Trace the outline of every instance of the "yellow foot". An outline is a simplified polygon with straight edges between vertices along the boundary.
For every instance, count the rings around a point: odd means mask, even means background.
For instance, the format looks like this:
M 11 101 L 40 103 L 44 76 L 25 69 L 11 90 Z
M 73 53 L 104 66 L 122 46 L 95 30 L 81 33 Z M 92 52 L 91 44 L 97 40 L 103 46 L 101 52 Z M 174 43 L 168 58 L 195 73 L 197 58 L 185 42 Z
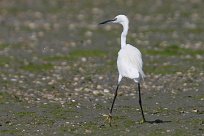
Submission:
M 142 124 L 146 122 L 143 118 L 139 123 L 140 124 Z
M 110 114 L 107 115 L 105 114 L 102 116 L 106 117 L 104 121 L 104 125 L 106 121 L 107 123 L 107 120 L 109 124 L 111 127 L 112 115 Z

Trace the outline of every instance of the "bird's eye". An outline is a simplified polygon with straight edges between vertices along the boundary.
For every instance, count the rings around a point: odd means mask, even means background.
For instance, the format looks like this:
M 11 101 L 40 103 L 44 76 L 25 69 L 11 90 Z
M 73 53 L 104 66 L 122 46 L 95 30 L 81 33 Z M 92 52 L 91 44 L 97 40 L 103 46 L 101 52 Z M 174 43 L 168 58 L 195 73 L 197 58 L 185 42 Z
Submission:
M 118 18 L 114 18 L 113 21 L 116 21 L 117 19 Z

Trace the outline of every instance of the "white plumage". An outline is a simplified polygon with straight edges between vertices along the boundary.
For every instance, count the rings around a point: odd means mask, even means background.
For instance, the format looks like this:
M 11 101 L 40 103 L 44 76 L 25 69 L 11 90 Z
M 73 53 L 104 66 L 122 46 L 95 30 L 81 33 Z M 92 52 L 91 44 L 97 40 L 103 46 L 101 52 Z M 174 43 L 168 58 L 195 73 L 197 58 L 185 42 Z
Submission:
M 120 76 L 129 78 L 133 79 L 137 82 L 140 82 L 144 77 L 144 73 L 142 69 L 142 67 L 143 63 L 141 58 L 141 54 L 139 50 L 133 46 L 129 44 L 128 43 L 125 47 L 121 48 L 118 54 L 117 65 L 119 73 Z
M 140 83 L 141 79 L 145 78 L 144 77 L 144 73 L 142 69 L 143 65 L 142 58 L 142 56 L 139 50 L 135 47 L 131 45 L 126 43 L 126 38 L 128 31 L 129 26 L 129 22 L 128 18 L 124 15 L 119 15 L 115 17 L 112 22 L 121 24 L 123 27 L 123 31 L 121 34 L 121 48 L 118 54 L 117 65 L 119 73 L 118 84 L 119 84 L 123 76 L 134 80 L 135 82 Z
M 141 81 L 144 77 L 145 76 L 143 71 L 142 69 L 143 65 L 141 52 L 135 47 L 131 45 L 126 43 L 126 37 L 128 32 L 129 22 L 128 18 L 124 15 L 118 15 L 113 19 L 105 21 L 99 24 L 104 24 L 110 22 L 114 23 L 118 23 L 122 25 L 123 27 L 123 31 L 121 34 L 121 48 L 119 52 L 118 53 L 117 63 L 118 73 L 119 71 L 118 83 L 117 88 L 116 88 L 114 97 L 111 108 L 109 113 L 108 118 L 110 124 L 111 126 L 112 112 L 115 100 L 117 96 L 117 92 L 119 87 L 119 85 L 123 77 L 126 77 L 134 80 L 138 85 L 139 96 L 139 100 L 140 108 L 142 113 L 143 121 L 144 122 L 146 121 L 144 115 L 143 111 L 142 104 L 140 89 L 140 83 Z

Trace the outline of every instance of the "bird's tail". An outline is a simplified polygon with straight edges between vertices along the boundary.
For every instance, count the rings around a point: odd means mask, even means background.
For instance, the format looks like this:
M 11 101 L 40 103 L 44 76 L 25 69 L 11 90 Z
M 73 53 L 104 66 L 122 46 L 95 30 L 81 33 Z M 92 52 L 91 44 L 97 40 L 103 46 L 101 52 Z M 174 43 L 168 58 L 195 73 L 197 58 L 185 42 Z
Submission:
M 141 76 L 141 80 L 144 81 L 145 76 L 146 76 L 142 70 L 140 74 Z

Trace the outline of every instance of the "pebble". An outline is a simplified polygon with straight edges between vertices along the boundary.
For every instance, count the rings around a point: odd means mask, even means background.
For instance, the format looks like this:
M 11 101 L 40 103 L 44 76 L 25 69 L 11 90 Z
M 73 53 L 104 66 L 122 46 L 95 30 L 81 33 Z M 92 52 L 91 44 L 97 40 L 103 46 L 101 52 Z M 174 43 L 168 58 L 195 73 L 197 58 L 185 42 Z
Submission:
M 181 74 L 182 76 L 182 72 L 176 72 L 176 74 L 180 76 Z
M 31 29 L 36 29 L 36 27 L 37 27 L 35 23 L 31 22 L 27 22 L 27 26 Z
M 94 95 L 99 95 L 101 93 L 99 91 L 95 90 L 93 92 Z
M 135 96 L 135 93 L 130 93 L 130 96 Z
M 75 107 L 80 108 L 82 108 L 78 105 Z
M 97 88 L 98 89 L 102 89 L 102 86 L 101 85 L 97 85 L 96 89 Z
M 21 79 L 19 82 L 20 84 L 24 83 Z
M 196 59 L 201 59 L 199 60 L 203 59 L 203 56 L 198 54 L 196 55 Z
M 103 79 L 103 76 L 99 76 L 98 79 L 101 80 Z
M 87 58 L 83 57 L 81 59 L 82 62 L 86 62 L 87 60 Z
M 11 81 L 16 82 L 17 80 L 18 79 L 12 78 Z
M 193 109 L 192 112 L 197 113 L 200 111 L 197 109 Z
M 52 81 L 48 82 L 48 85 L 52 85 L 57 82 L 55 80 L 51 80 Z
M 109 93 L 110 91 L 108 89 L 104 89 L 104 93 Z
M 90 31 L 86 31 L 85 34 L 86 37 L 92 37 L 93 33 Z
M 78 77 L 74 77 L 74 81 L 78 81 L 80 79 Z
M 167 133 L 168 131 L 168 133 L 172 131 L 170 130 L 166 130 Z
M 85 133 L 92 133 L 92 131 L 87 129 L 86 128 Z

